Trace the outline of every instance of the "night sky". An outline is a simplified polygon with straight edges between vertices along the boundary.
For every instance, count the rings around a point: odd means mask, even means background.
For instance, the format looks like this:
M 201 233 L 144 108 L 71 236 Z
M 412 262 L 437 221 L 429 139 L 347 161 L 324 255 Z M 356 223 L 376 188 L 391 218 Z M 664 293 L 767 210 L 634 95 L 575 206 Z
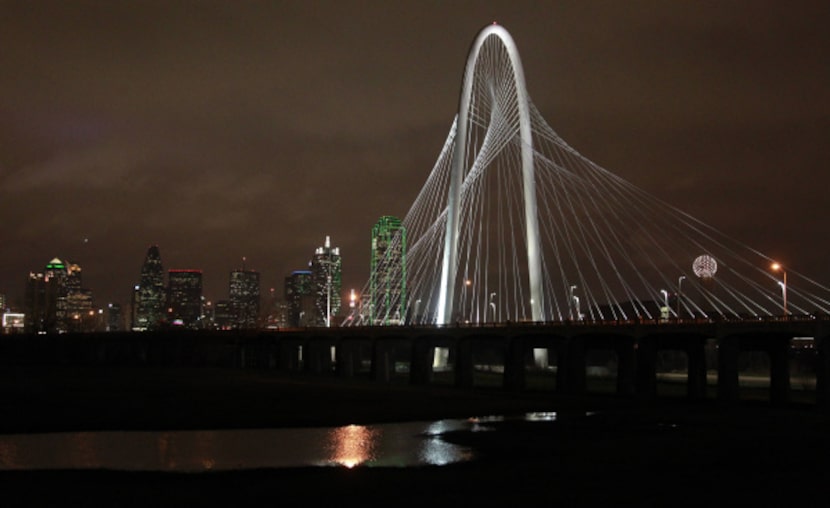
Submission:
M 112 301 L 127 305 L 149 245 L 158 244 L 165 269 L 202 268 L 207 299 L 227 298 L 228 271 L 245 265 L 261 272 L 263 293 L 273 286 L 281 294 L 285 275 L 303 268 L 327 234 L 342 251 L 344 291 L 362 287 L 368 276 L 370 229 L 380 215 L 405 215 L 437 158 L 455 115 L 467 52 L 479 29 L 496 20 L 513 35 L 523 62 L 529 94 L 550 125 L 582 155 L 712 226 L 824 284 L 830 284 L 828 201 L 830 176 L 830 14 L 826 0 L 784 2 L 767 0 L 660 2 L 654 0 L 326 2 L 0 0 L 0 292 L 19 303 L 26 277 L 56 256 L 79 263 L 98 307 Z

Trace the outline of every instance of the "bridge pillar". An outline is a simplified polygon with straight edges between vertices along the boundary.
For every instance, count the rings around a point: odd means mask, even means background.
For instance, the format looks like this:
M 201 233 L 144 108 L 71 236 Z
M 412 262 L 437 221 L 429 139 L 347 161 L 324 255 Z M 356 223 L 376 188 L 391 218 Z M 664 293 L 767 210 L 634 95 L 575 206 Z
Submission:
M 302 355 L 303 351 L 302 343 L 292 340 L 281 340 L 278 345 L 279 351 L 279 370 L 292 371 L 301 370 L 303 361 Z
M 503 384 L 506 390 L 521 391 L 526 388 L 526 375 L 525 358 L 526 350 L 524 341 L 518 337 L 510 337 L 505 351 Z
M 332 359 L 332 347 L 336 347 L 332 343 L 324 341 L 312 341 L 309 342 L 307 354 L 306 371 L 316 374 L 329 373 L 333 371 L 334 365 Z
M 767 349 L 770 360 L 770 401 L 775 404 L 785 404 L 789 402 L 790 398 L 790 385 L 789 362 L 790 341 L 788 337 L 774 337 L 769 339 L 769 344 Z
M 739 394 L 738 360 L 740 347 L 739 338 L 726 336 L 718 339 L 718 369 L 717 396 L 719 400 L 726 402 L 730 402 L 738 400 Z
M 473 350 L 471 341 L 467 338 L 461 338 L 456 345 L 456 355 L 454 367 L 455 373 L 455 382 L 456 386 L 464 388 L 469 388 L 474 386 L 474 377 Z
M 357 348 L 353 342 L 344 341 L 339 344 L 336 350 L 336 371 L 339 377 L 351 378 L 355 376 L 356 354 Z
M 814 338 L 816 350 L 816 362 L 815 366 L 816 384 L 816 390 L 815 397 L 817 406 L 821 411 L 830 410 L 830 336 L 818 336 Z
M 428 385 L 432 380 L 433 348 L 427 340 L 419 339 L 412 339 L 412 346 L 410 356 L 410 383 L 417 385 Z
M 383 340 L 376 339 L 373 343 L 372 359 L 371 366 L 371 376 L 374 381 L 381 382 L 389 382 L 391 378 L 391 370 L 393 367 L 393 362 L 391 357 L 392 353 Z
M 618 361 L 617 376 L 617 394 L 623 396 L 633 396 L 635 393 L 636 379 L 636 351 L 635 347 L 636 341 L 632 338 L 620 338 L 615 347 Z
M 572 338 L 562 343 L 560 358 L 562 359 L 558 362 L 557 390 L 566 395 L 579 396 L 584 394 L 586 387 L 586 362 L 585 345 L 583 340 L 579 338 Z
M 690 344 L 686 347 L 687 361 L 687 396 L 691 399 L 703 399 L 706 395 L 707 371 L 705 356 L 705 349 L 706 339 L 693 339 Z
M 655 338 L 645 338 L 637 341 L 636 358 L 636 391 L 638 396 L 645 399 L 654 399 L 657 395 L 656 370 L 657 346 Z

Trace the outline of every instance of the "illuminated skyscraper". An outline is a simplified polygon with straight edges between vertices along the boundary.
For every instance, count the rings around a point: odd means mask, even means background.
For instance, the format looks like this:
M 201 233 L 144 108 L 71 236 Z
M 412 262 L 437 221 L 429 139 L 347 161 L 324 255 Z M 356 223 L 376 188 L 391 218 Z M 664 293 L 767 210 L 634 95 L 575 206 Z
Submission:
M 165 315 L 164 308 L 166 297 L 164 278 L 164 272 L 158 246 L 153 245 L 148 250 L 141 272 L 141 277 L 138 291 L 135 330 L 146 330 L 158 328 L 163 322 Z
M 213 321 L 215 329 L 224 330 L 228 330 L 232 329 L 235 322 L 235 318 L 231 304 L 229 300 L 219 300 L 215 302 L 213 313 Z
M 92 292 L 81 288 L 81 268 L 77 264 L 67 263 L 56 257 L 47 263 L 42 273 L 29 273 L 24 301 L 26 328 L 28 332 L 41 332 L 58 333 L 84 330 L 83 321 L 89 322 L 88 313 L 92 308 Z
M 399 218 L 391 216 L 382 216 L 372 229 L 371 244 L 370 291 L 370 323 L 378 325 L 401 324 L 405 318 L 406 300 L 406 231 Z M 413 316 L 416 321 L 418 316 Z
M 330 326 L 332 318 L 338 315 L 341 307 L 341 291 L 342 283 L 341 268 L 342 264 L 338 247 L 331 247 L 330 237 L 326 236 L 324 246 L 317 248 L 310 264 L 312 275 L 312 286 L 316 301 L 315 321 L 311 325 L 318 326 Z
M 170 325 L 194 329 L 200 327 L 200 320 L 202 313 L 202 270 L 169 270 L 168 277 L 167 321 Z
M 59 330 L 76 332 L 85 331 L 92 331 L 94 327 L 94 314 L 90 314 L 93 310 L 92 291 L 82 288 L 82 269 L 78 264 L 67 262 L 63 263 L 65 270 L 62 282 L 63 286 L 60 290 L 57 302 L 58 317 L 57 321 Z M 52 263 L 60 260 L 56 259 Z
M 229 298 L 234 318 L 234 328 L 239 329 L 255 329 L 258 325 L 260 309 L 260 275 L 258 271 L 243 269 L 235 270 L 230 273 L 229 292 Z
M 305 326 L 312 322 L 312 318 L 315 313 L 315 296 L 313 293 L 312 276 L 312 272 L 308 270 L 296 270 L 285 279 L 285 298 L 289 308 L 288 326 L 294 327 Z
M 106 331 L 111 332 L 123 331 L 123 318 L 121 310 L 121 306 L 117 303 L 110 303 L 107 305 L 106 322 Z
M 47 332 L 47 321 L 46 284 L 44 274 L 40 273 L 30 272 L 27 278 L 24 297 L 24 328 L 26 333 Z

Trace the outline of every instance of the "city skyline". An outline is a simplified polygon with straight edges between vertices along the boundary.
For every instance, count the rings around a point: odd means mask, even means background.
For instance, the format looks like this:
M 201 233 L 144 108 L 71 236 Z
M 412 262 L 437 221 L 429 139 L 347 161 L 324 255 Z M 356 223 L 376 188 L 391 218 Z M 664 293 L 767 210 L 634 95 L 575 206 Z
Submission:
M 285 276 L 305 266 L 320 237 L 330 235 L 343 254 L 343 291 L 362 288 L 368 279 L 370 229 L 380 215 L 403 216 L 425 180 L 455 115 L 465 55 L 476 32 L 495 18 L 512 32 L 523 58 L 529 92 L 555 130 L 589 158 L 688 213 L 821 282 L 830 283 L 823 198 L 830 156 L 824 142 L 830 129 L 830 75 L 821 52 L 829 37 L 821 27 L 829 20 L 821 2 L 801 2 L 796 10 L 773 3 L 731 4 L 714 8 L 597 2 L 574 5 L 502 2 L 384 4 L 380 2 L 281 6 L 204 2 L 197 17 L 186 6 L 149 2 L 136 6 L 118 5 L 2 2 L 0 66 L 8 70 L 0 81 L 0 207 L 7 239 L 0 258 L 0 290 L 13 304 L 20 296 L 27 275 L 55 256 L 80 264 L 98 308 L 113 300 L 126 308 L 148 245 L 160 245 L 166 268 L 197 268 L 205 273 L 205 294 L 216 300 L 226 293 L 227 275 L 244 258 L 262 274 L 263 292 L 280 287 Z

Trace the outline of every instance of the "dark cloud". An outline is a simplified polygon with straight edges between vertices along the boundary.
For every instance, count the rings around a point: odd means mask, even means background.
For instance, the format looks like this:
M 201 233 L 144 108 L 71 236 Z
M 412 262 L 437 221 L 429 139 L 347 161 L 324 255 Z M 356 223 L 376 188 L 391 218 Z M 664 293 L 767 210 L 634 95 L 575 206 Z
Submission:
M 515 37 L 523 62 L 530 95 L 552 127 L 582 154 L 670 203 L 821 280 L 830 281 L 824 199 L 829 158 L 826 143 L 830 129 L 830 69 L 826 57 L 830 16 L 824 2 L 571 2 L 200 1 L 196 2 L 0 1 L 0 213 L 4 226 L 0 265 L 0 292 L 21 295 L 24 277 L 57 254 L 79 262 L 99 304 L 112 300 L 126 303 L 148 244 L 158 243 L 166 268 L 202 268 L 209 298 L 225 297 L 228 271 L 246 262 L 263 273 L 264 286 L 282 289 L 282 277 L 303 265 L 328 234 L 344 254 L 344 286 L 361 287 L 367 276 L 369 229 L 380 214 L 404 215 L 437 158 L 455 113 L 466 54 L 478 30 L 495 19 Z

